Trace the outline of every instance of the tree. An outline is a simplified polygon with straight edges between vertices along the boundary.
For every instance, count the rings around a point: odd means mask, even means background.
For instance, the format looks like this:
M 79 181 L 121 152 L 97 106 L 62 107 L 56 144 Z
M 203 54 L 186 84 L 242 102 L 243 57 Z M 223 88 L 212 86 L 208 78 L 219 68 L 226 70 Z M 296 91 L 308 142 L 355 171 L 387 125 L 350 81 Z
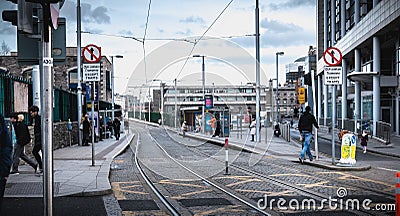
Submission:
M 3 56 L 8 55 L 10 52 L 10 47 L 6 44 L 4 40 L 3 39 L 0 49 L 0 55 Z

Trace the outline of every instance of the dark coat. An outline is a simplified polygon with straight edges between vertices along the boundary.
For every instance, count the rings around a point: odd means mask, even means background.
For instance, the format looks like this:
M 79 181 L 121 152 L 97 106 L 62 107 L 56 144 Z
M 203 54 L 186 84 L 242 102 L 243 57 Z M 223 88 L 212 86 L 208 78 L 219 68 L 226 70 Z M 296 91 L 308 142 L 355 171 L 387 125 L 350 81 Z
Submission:
M 27 126 L 24 122 L 17 122 L 15 125 L 15 133 L 17 141 L 17 144 L 23 146 L 29 143 L 30 143 L 31 138 L 30 135 L 29 130 Z
M 314 116 L 308 112 L 304 112 L 302 116 L 300 118 L 298 126 L 300 133 L 304 132 L 302 131 L 312 132 L 312 128 L 313 124 L 316 128 L 319 128 L 318 124 Z
M 37 115 L 38 116 L 34 117 L 35 124 L 34 125 L 34 133 L 35 141 L 33 142 L 37 143 L 41 143 L 41 116 Z
M 11 168 L 12 162 L 12 152 L 13 148 L 10 134 L 9 133 L 7 127 L 5 123 L 4 117 L 0 114 L 0 177 L 8 177 Z

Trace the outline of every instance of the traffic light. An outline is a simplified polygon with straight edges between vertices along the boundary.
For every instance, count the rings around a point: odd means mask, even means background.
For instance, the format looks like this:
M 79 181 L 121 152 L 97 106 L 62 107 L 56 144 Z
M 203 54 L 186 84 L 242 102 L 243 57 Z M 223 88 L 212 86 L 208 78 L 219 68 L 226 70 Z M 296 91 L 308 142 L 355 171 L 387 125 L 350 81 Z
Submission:
M 17 26 L 18 31 L 20 31 L 31 34 L 33 33 L 33 12 L 32 3 L 28 2 L 24 0 L 6 0 L 12 2 L 18 5 L 18 10 L 6 10 L 2 11 L 2 17 L 4 21 L 7 21 L 13 23 L 11 24 Z
M 312 85 L 312 81 L 311 78 L 312 80 L 311 73 L 308 73 L 304 75 L 304 85 L 312 86 L 310 85 Z

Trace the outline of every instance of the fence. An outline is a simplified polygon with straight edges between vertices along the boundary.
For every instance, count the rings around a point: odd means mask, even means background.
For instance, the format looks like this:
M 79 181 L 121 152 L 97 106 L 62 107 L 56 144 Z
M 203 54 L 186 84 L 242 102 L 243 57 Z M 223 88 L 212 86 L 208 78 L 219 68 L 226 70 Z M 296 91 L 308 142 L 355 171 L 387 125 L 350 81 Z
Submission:
M 290 124 L 286 123 L 280 123 L 281 135 L 284 140 L 288 142 L 290 142 Z
M 390 143 L 390 139 L 391 131 L 390 133 L 391 128 L 391 124 L 389 123 L 384 122 L 380 121 L 377 121 L 376 126 L 376 138 L 385 143 L 385 144 L 389 144 Z
M 8 117 L 11 113 L 16 112 L 24 114 L 27 123 L 29 119 L 28 112 L 28 108 L 33 105 L 33 95 L 32 84 L 30 80 L 1 73 L 0 74 L 0 113 Z M 77 121 L 77 95 L 72 92 L 55 88 L 53 94 L 54 92 L 53 122 L 67 121 L 69 118 L 72 121 Z M 101 102 L 101 104 L 106 104 L 103 106 L 111 107 L 108 102 Z

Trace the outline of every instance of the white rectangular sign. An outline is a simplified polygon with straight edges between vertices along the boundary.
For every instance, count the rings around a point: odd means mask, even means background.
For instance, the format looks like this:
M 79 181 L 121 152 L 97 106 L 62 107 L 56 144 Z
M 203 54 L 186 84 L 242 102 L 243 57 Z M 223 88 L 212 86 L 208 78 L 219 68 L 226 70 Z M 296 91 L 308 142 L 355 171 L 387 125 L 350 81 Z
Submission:
M 83 64 L 83 81 L 85 82 L 89 82 L 100 81 L 100 63 L 91 63 L 89 64 Z
M 326 66 L 324 67 L 325 79 L 325 85 L 342 85 L 342 67 L 340 66 Z

